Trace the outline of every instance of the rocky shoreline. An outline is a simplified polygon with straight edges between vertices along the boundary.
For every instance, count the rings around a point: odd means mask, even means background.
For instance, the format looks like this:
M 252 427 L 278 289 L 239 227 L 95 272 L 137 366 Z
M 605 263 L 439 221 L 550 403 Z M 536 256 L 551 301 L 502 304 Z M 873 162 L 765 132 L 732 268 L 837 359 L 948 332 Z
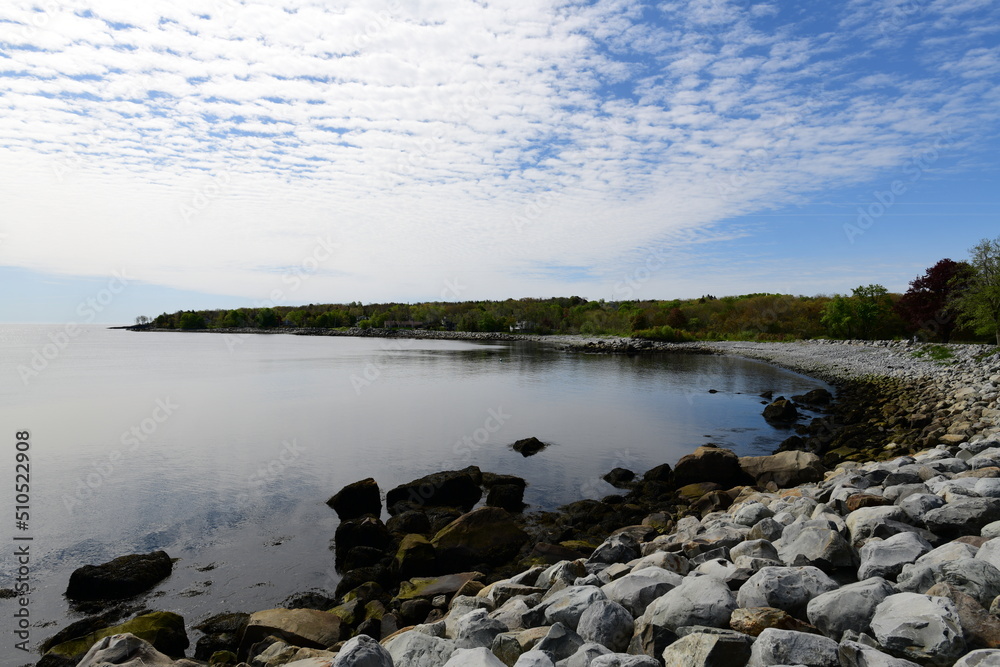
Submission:
M 344 577 L 336 591 L 311 591 L 292 597 L 279 609 L 220 615 L 202 623 L 194 660 L 180 659 L 189 645 L 182 618 L 164 611 L 113 626 L 110 615 L 62 632 L 40 665 L 159 665 L 245 664 L 257 667 L 500 665 L 540 666 L 749 665 L 1000 665 L 1000 355 L 995 347 L 951 345 L 946 359 L 929 361 L 926 346 L 895 342 L 715 343 L 672 345 L 617 339 L 555 341 L 584 352 L 641 353 L 660 351 L 736 354 L 757 358 L 824 379 L 838 387 L 838 397 L 822 417 L 801 424 L 774 456 L 740 458 L 727 450 L 705 445 L 676 463 L 643 472 L 615 469 L 605 477 L 622 492 L 603 499 L 578 501 L 553 512 L 521 514 L 524 480 L 469 468 L 416 479 L 384 494 L 390 519 L 382 523 L 382 493 L 374 480 L 363 480 L 338 492 L 328 503 L 340 515 L 335 557 Z M 771 418 L 792 419 L 797 404 L 825 404 L 827 397 L 818 394 L 772 400 Z M 71 648 L 92 644 L 83 660 L 55 649 L 98 628 Z M 164 556 L 148 555 L 159 568 L 147 585 L 159 582 Z

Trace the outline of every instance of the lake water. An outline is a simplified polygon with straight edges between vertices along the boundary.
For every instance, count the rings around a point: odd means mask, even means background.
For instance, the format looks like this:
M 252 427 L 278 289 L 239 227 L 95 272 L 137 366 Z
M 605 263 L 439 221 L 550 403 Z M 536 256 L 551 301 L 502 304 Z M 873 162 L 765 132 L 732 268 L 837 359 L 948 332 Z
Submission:
M 0 523 L 0 536 L 9 546 L 15 533 L 32 536 L 32 641 L 35 645 L 75 618 L 63 595 L 70 573 L 82 564 L 103 562 L 120 555 L 162 549 L 177 559 L 173 575 L 156 589 L 147 606 L 181 613 L 190 625 L 220 611 L 251 611 L 272 607 L 294 592 L 336 585 L 330 541 L 339 521 L 324 501 L 346 484 L 371 476 L 386 490 L 427 473 L 476 465 L 485 470 L 522 476 L 529 482 L 525 498 L 531 509 L 548 509 L 585 497 L 597 498 L 617 492 L 599 478 L 616 465 L 642 472 L 663 462 L 672 463 L 704 442 L 714 442 L 746 455 L 766 454 L 791 433 L 763 422 L 760 392 L 791 395 L 827 384 L 752 360 L 701 355 L 611 356 L 574 354 L 541 344 L 185 333 L 138 333 L 85 326 L 73 337 L 61 326 L 0 325 L 0 431 L 7 488 L 0 493 L 12 503 L 15 431 L 31 431 L 31 512 L 29 530 L 17 532 L 12 515 Z M 534 435 L 553 446 L 527 460 L 509 448 L 513 441 Z M 0 588 L 12 587 L 14 548 L 4 548 Z M 0 600 L 0 613 L 14 612 L 14 600 Z

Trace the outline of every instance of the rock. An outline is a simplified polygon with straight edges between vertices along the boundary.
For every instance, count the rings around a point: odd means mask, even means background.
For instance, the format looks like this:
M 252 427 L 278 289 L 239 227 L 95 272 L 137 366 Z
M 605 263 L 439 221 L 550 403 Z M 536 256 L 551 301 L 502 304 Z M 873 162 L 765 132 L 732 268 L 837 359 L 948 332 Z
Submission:
M 899 593 L 885 599 L 877 608 L 871 627 L 879 643 L 891 653 L 923 664 L 940 665 L 949 665 L 965 651 L 965 643 L 958 613 L 954 603 L 947 599 L 911 593 Z
M 548 633 L 551 628 L 547 627 L 538 627 L 520 631 L 503 633 L 496 637 L 492 646 L 493 653 L 507 665 L 511 665 L 518 661 L 521 655 L 532 650 Z
M 490 648 L 496 636 L 509 630 L 502 622 L 489 617 L 489 612 L 484 609 L 476 609 L 464 615 L 456 621 L 455 626 L 454 639 L 457 647 L 461 649 L 483 647 Z
M 512 449 L 525 457 L 533 456 L 548 446 L 536 437 L 530 437 L 528 438 L 519 440 L 511 445 Z
M 559 591 L 545 600 L 537 607 L 528 612 L 533 616 L 541 615 L 547 623 L 552 625 L 559 623 L 575 631 L 582 615 L 591 605 L 598 601 L 607 599 L 603 591 L 595 586 L 572 586 Z M 528 617 L 526 614 L 526 625 L 537 625 L 527 623 Z
M 418 510 L 408 510 L 390 517 L 386 523 L 387 528 L 393 533 L 410 534 L 423 534 L 431 532 L 431 525 L 426 513 Z
M 691 484 L 706 482 L 716 483 L 725 488 L 729 488 L 743 484 L 748 478 L 740 466 L 739 458 L 730 450 L 719 448 L 713 445 L 704 445 L 697 448 L 694 452 L 683 457 L 679 460 L 673 471 L 674 480 L 678 488 Z
M 839 647 L 838 652 L 842 667 L 919 667 L 916 663 L 891 656 L 873 647 L 853 641 L 842 641 Z
M 771 607 L 760 607 L 756 608 L 738 608 L 733 611 L 730 622 L 730 627 L 738 632 L 755 637 L 760 635 L 764 630 L 770 628 L 811 633 L 819 633 L 816 628 L 792 616 L 785 611 Z
M 838 644 L 833 640 L 817 635 L 777 629 L 766 629 L 754 642 L 747 667 L 768 667 L 774 665 L 803 665 L 809 667 L 839 667 Z
M 417 598 L 423 598 L 429 600 L 440 595 L 450 596 L 455 594 L 470 582 L 482 577 L 482 573 L 474 572 L 465 572 L 435 577 L 413 578 L 400 584 L 399 591 L 396 597 L 397 600 L 413 600 Z
M 984 526 L 992 522 L 1000 519 L 1000 498 L 984 498 L 962 497 L 954 500 L 939 508 L 930 510 L 924 515 L 924 523 L 929 530 L 946 538 L 979 533 Z
M 883 496 L 865 493 L 857 493 L 848 497 L 845 503 L 848 512 L 852 512 L 862 508 L 868 507 L 885 506 L 893 504 L 891 500 Z
M 560 623 L 556 624 L 550 627 L 544 637 L 534 646 L 536 650 L 548 652 L 557 661 L 568 658 L 577 652 L 586 642 L 579 635 L 571 629 Z
M 585 610 L 578 622 L 577 632 L 585 641 L 599 644 L 614 652 L 626 652 L 634 630 L 633 617 L 625 607 L 611 600 L 598 600 Z
M 782 423 L 790 423 L 795 421 L 799 418 L 799 414 L 794 404 L 790 401 L 780 396 L 779 398 L 766 406 L 762 414 L 767 421 Z
M 1000 592 L 1000 572 L 987 562 L 973 558 L 960 558 L 955 560 L 928 564 L 917 564 L 913 566 L 907 566 L 898 578 L 897 589 L 902 592 L 924 593 L 937 583 L 947 583 L 974 597 L 987 607 Z
M 116 626 L 101 629 L 82 636 L 74 638 L 51 647 L 45 654 L 77 662 L 96 644 L 105 638 L 117 635 L 128 634 L 150 645 L 158 652 L 172 656 L 182 656 L 189 645 L 183 617 L 171 612 L 155 612 L 138 616 Z M 142 645 L 134 642 L 125 645 L 138 647 Z M 110 651 L 111 642 L 104 645 Z
M 616 467 L 601 478 L 613 486 L 620 488 L 628 488 L 628 484 L 634 480 L 636 476 L 633 471 L 620 467 Z
M 388 651 L 380 645 L 378 641 L 366 635 L 360 635 L 349 640 L 339 651 L 331 667 L 393 667 L 394 663 Z
M 589 558 L 587 562 L 612 564 L 628 562 L 640 557 L 640 550 L 637 539 L 628 533 L 619 533 L 611 536 L 595 549 Z
M 425 476 L 394 488 L 387 493 L 386 501 L 390 514 L 394 515 L 406 510 L 428 506 L 440 506 L 461 508 L 467 512 L 483 497 L 480 485 L 482 474 L 480 470 L 474 466 L 456 471 L 445 471 Z
M 866 633 L 870 631 L 870 623 L 877 606 L 895 591 L 889 582 L 881 578 L 872 578 L 848 585 L 816 596 L 807 604 L 807 615 L 810 622 L 826 636 L 839 642 L 846 631 L 851 630 L 858 633 Z
M 375 479 L 367 478 L 344 487 L 328 500 L 327 504 L 334 509 L 341 520 L 355 519 L 367 515 L 380 516 L 382 509 L 380 491 Z
M 874 539 L 865 544 L 860 551 L 861 564 L 858 571 L 858 578 L 862 580 L 874 577 L 880 577 L 890 580 L 895 580 L 905 566 L 912 563 L 932 550 L 932 545 L 916 533 L 904 532 L 882 540 Z
M 764 487 L 772 483 L 778 488 L 786 488 L 802 484 L 822 481 L 826 470 L 818 456 L 814 454 L 800 451 L 786 451 L 768 456 L 744 457 L 739 458 L 739 463 L 742 469 L 756 481 L 757 485 Z
M 515 662 L 512 667 L 556 667 L 547 653 L 542 651 L 532 650 L 520 655 Z
M 754 540 L 747 540 L 733 547 L 730 551 L 730 557 L 734 562 L 740 558 L 751 558 L 778 561 L 779 557 L 778 551 L 770 541 L 760 539 Z
M 976 554 L 975 558 L 989 562 L 1000 570 L 1000 539 L 994 538 L 984 543 Z
M 528 539 L 528 535 L 515 523 L 507 512 L 498 508 L 484 507 L 463 515 L 440 530 L 434 537 L 431 542 L 436 550 L 439 565 L 446 571 L 455 571 L 483 563 L 494 565 L 502 564 L 514 556 Z
M 1000 667 L 1000 650 L 979 650 L 970 653 L 964 656 L 959 660 L 955 662 L 953 667 Z
M 271 635 L 297 646 L 324 649 L 332 646 L 341 640 L 343 620 L 337 615 L 322 611 L 307 609 L 278 609 L 258 611 L 251 615 L 242 638 L 239 653 L 240 657 L 246 655 L 252 645 Z
M 454 642 L 442 638 L 434 637 L 416 630 L 410 630 L 399 634 L 385 642 L 385 647 L 392 659 L 393 663 L 396 667 L 438 667 L 448 661 L 456 649 Z
M 760 539 L 767 540 L 772 542 L 781 538 L 785 526 L 779 522 L 772 518 L 768 517 L 760 521 L 753 526 L 747 535 L 747 539 L 752 540 L 756 540 Z
M 651 602 L 684 582 L 684 577 L 674 572 L 654 567 L 633 572 L 601 587 L 608 599 L 619 604 L 629 611 L 634 617 L 639 617 L 645 612 Z
M 595 658 L 590 667 L 660 667 L 660 663 L 655 659 L 651 657 L 643 655 L 631 655 L 618 653 L 614 653 Z
M 812 565 L 828 572 L 840 568 L 852 568 L 855 563 L 855 554 L 850 545 L 837 531 L 820 527 L 810 527 L 798 532 L 794 539 L 787 541 L 783 538 L 777 551 L 781 561 L 790 566 Z
M 948 598 L 955 604 L 966 639 L 969 648 L 1000 648 L 1000 619 L 987 612 L 976 599 L 951 585 L 943 583 L 934 586 L 927 591 L 927 595 Z
M 100 565 L 86 565 L 74 571 L 71 575 L 65 595 L 72 600 L 107 600 L 127 598 L 147 591 L 172 573 L 172 560 L 163 550 L 146 554 L 136 554 L 119 557 Z
M 733 521 L 738 524 L 752 527 L 762 520 L 768 518 L 773 517 L 774 513 L 768 506 L 760 502 L 747 502 L 731 510 Z
M 751 655 L 752 638 L 735 632 L 727 632 L 722 634 L 696 633 L 688 634 L 666 648 L 662 654 L 665 664 L 678 667 L 744 667 Z
M 491 486 L 487 494 L 486 505 L 492 507 L 497 507 L 513 513 L 521 512 L 525 506 L 523 500 L 524 486 L 515 484 L 496 484 Z
M 559 667 L 589 667 L 594 659 L 603 655 L 608 655 L 613 653 L 602 645 L 595 643 L 585 643 L 577 652 L 567 659 L 559 662 Z
M 239 640 L 251 615 L 244 613 L 225 614 L 216 615 L 193 627 L 205 635 L 198 640 L 195 651 L 195 659 L 208 660 L 216 651 L 238 651 Z
M 833 400 L 833 396 L 829 391 L 824 388 L 816 388 L 803 395 L 792 396 L 792 400 L 800 403 L 804 403 L 810 405 L 827 405 Z
M 351 551 L 360 548 L 372 549 L 377 554 L 381 554 L 392 547 L 394 538 L 379 518 L 367 516 L 361 518 L 342 521 L 338 526 L 335 532 L 335 553 L 337 562 L 343 564 L 348 558 Z
M 113 665 L 124 667 L 171 667 L 176 663 L 173 659 L 156 650 L 150 643 L 128 633 L 110 635 L 103 638 L 93 644 L 77 665 L 77 667 L 104 667 Z
M 738 605 L 743 608 L 770 607 L 781 609 L 798 618 L 803 619 L 807 617 L 807 603 L 820 594 L 834 590 L 839 587 L 833 580 L 816 567 L 809 566 L 781 568 L 777 567 L 765 567 L 749 579 L 739 590 L 737 597 Z
M 435 574 L 437 568 L 436 557 L 436 552 L 429 540 L 418 534 L 409 534 L 402 539 L 397 550 L 394 562 L 395 571 L 400 579 L 409 579 L 413 577 L 430 575 Z
M 445 663 L 445 667 L 507 667 L 487 648 L 475 648 L 471 649 L 459 649 L 454 652 L 449 660 Z
M 737 606 L 736 598 L 724 583 L 712 577 L 687 577 L 683 582 L 651 603 L 637 624 L 637 631 L 646 625 L 653 626 L 676 632 L 677 628 L 694 625 L 723 628 L 728 627 L 731 615 Z
M 878 506 L 861 508 L 845 516 L 845 522 L 850 533 L 851 544 L 860 545 L 872 537 L 889 537 L 889 534 L 879 533 L 888 521 L 903 522 L 909 520 L 906 514 L 899 506 Z

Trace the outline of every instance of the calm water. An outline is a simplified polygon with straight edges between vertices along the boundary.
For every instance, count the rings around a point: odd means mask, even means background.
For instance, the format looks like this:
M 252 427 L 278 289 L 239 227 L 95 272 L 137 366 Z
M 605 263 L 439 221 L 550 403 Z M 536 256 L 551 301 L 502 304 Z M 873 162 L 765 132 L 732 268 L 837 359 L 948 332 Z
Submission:
M 337 581 L 329 545 L 338 521 L 324 501 L 344 485 L 371 475 L 384 490 L 427 473 L 471 465 L 527 478 L 526 500 L 533 508 L 549 508 L 584 497 L 600 497 L 616 491 L 599 478 L 616 465 L 640 472 L 664 462 L 672 463 L 701 443 L 716 442 L 744 454 L 767 454 L 790 433 L 765 424 L 758 394 L 767 389 L 787 395 L 826 385 L 821 382 L 754 361 L 710 356 L 619 357 L 569 354 L 541 345 L 312 337 L 124 332 L 88 326 L 62 349 L 49 345 L 64 327 L 0 324 L 0 438 L 5 439 L 6 497 L 13 500 L 14 432 L 31 430 L 31 524 L 34 580 L 33 614 L 36 644 L 74 618 L 62 594 L 73 568 L 130 553 L 162 549 L 180 560 L 148 606 L 182 613 L 190 625 L 219 611 L 251 611 L 274 606 L 291 593 L 317 587 L 332 589 Z M 554 445 L 528 460 L 510 450 L 509 443 L 530 435 Z M 4 549 L 0 587 L 12 586 L 13 549 Z M 15 531 L 12 517 L 0 523 L 0 537 L 9 545 Z M 6 617 L 14 602 L 0 599 L 0 611 Z

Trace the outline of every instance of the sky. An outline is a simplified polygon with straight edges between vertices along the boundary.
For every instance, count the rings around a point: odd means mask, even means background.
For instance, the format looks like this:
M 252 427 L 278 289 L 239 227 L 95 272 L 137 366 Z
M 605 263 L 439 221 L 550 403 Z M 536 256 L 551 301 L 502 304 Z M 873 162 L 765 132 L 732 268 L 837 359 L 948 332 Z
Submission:
M 897 292 L 941 258 L 963 259 L 978 240 L 1000 236 L 1000 4 L 989 0 L 845 0 L 841 2 L 470 0 L 203 0 L 137 3 L 132 0 L 5 0 L 0 10 L 0 321 L 130 323 L 137 316 L 188 309 L 343 302 L 442 301 L 579 295 L 591 299 L 682 298 L 762 292 L 830 295 L 875 282 Z

